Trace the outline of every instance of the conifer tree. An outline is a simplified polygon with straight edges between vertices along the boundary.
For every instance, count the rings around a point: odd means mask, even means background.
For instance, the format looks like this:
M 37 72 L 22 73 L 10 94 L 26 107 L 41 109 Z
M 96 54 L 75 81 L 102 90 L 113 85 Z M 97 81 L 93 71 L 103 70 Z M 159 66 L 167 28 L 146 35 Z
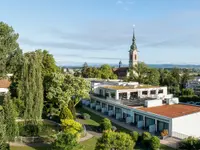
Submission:
M 22 72 L 21 79 L 20 81 L 18 90 L 20 99 L 23 100 L 25 105 L 24 116 L 25 119 L 35 119 L 33 120 L 41 119 L 43 107 L 43 87 L 42 68 L 42 58 L 40 54 L 35 52 L 31 52 L 29 53 L 25 53 L 24 55 L 24 59 L 22 68 Z

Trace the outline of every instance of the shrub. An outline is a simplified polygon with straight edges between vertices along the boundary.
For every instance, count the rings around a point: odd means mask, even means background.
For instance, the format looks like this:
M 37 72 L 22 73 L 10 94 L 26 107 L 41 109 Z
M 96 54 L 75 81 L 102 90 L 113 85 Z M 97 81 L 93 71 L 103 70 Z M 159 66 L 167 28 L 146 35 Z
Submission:
M 71 112 L 67 106 L 63 106 L 63 107 L 60 112 L 60 116 L 59 114 L 60 119 L 73 119 L 73 116 Z
M 105 118 L 101 121 L 100 126 L 100 127 L 102 131 L 107 130 L 111 130 L 112 129 L 112 125 L 110 120 L 107 118 Z
M 72 150 L 76 148 L 78 149 L 77 147 L 79 146 L 75 135 L 68 133 L 59 133 L 56 138 L 56 139 L 52 144 L 52 148 L 50 149 L 55 150 Z
M 199 150 L 200 148 L 200 143 L 199 139 L 193 137 L 189 137 L 183 140 L 179 143 L 179 149 L 183 149 L 186 150 L 184 149 L 191 150 Z
M 113 150 L 111 149 L 120 150 L 133 150 L 134 146 L 135 146 L 135 142 L 134 142 L 129 134 L 121 132 L 114 132 L 110 130 L 106 130 L 108 131 L 104 131 L 102 137 L 100 137 L 97 141 L 96 145 L 95 150 Z
M 131 136 L 133 140 L 133 141 L 137 142 L 139 137 L 139 133 L 135 131 L 133 131 L 132 133 L 131 131 Z
M 154 136 L 153 135 L 150 141 L 150 146 L 152 150 L 158 150 L 160 147 L 160 139 L 158 137 Z
M 9 144 L 5 143 L 1 143 L 3 144 L 0 144 L 0 150 L 10 150 L 10 148 Z
M 148 148 L 150 145 L 150 141 L 152 136 L 151 135 L 149 132 L 143 132 L 142 135 L 142 143 L 144 147 Z
M 40 131 L 41 131 L 42 125 L 42 123 L 38 123 L 30 121 L 29 122 L 25 122 L 24 124 L 24 122 L 20 122 L 18 123 L 19 133 L 20 136 L 38 136 Z
M 83 113 L 83 117 L 85 120 L 90 119 L 90 115 L 86 113 Z
M 61 119 L 63 129 L 65 133 L 69 133 L 73 135 L 77 135 L 75 136 L 80 137 L 80 134 L 83 129 L 82 125 L 79 123 L 71 119 L 63 119 L 62 121 Z

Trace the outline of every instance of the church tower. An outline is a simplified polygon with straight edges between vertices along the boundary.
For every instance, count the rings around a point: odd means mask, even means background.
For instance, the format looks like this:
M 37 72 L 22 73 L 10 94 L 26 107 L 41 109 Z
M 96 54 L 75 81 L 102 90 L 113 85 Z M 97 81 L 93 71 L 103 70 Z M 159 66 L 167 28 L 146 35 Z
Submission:
M 133 29 L 133 34 L 132 43 L 130 47 L 129 54 L 129 68 L 131 68 L 138 64 L 138 52 L 136 44 L 135 34 L 134 27 Z

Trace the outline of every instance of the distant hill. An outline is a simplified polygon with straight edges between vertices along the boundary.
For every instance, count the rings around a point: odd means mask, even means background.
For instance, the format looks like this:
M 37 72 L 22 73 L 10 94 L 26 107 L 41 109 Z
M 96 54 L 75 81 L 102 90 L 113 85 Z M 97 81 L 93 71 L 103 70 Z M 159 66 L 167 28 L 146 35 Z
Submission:
M 146 64 L 149 66 L 153 68 L 170 68 L 168 69 L 172 68 L 176 68 L 174 67 L 181 68 L 188 68 L 192 69 L 192 68 L 196 69 L 200 69 L 200 65 L 186 64 Z M 82 67 L 82 65 L 77 65 L 78 64 L 74 65 L 70 65 L 60 66 L 62 67 L 69 68 L 73 68 L 78 69 Z M 103 64 L 91 63 L 90 64 L 88 63 L 89 66 L 95 67 L 99 67 Z M 109 64 L 113 67 L 116 67 L 117 69 L 118 65 L 119 64 Z M 126 65 L 122 65 L 122 67 L 128 67 L 128 65 L 124 64 Z

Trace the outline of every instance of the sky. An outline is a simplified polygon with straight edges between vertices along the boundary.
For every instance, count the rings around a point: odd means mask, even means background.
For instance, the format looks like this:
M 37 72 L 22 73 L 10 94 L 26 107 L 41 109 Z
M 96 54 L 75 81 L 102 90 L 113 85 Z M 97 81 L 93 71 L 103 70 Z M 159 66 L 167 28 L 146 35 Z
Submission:
M 131 44 L 133 31 L 133 25 L 135 25 L 135 33 L 137 45 L 139 52 L 139 60 L 149 64 L 200 64 L 200 0 L 3 0 L 0 6 L 0 20 L 8 24 L 14 28 L 15 32 L 19 33 L 19 37 L 18 41 L 24 52 L 32 51 L 36 49 L 47 49 L 55 58 L 58 65 L 82 65 L 85 61 L 89 64 L 96 63 L 100 63 L 117 64 L 121 60 L 123 64 L 128 64 L 128 53 Z

